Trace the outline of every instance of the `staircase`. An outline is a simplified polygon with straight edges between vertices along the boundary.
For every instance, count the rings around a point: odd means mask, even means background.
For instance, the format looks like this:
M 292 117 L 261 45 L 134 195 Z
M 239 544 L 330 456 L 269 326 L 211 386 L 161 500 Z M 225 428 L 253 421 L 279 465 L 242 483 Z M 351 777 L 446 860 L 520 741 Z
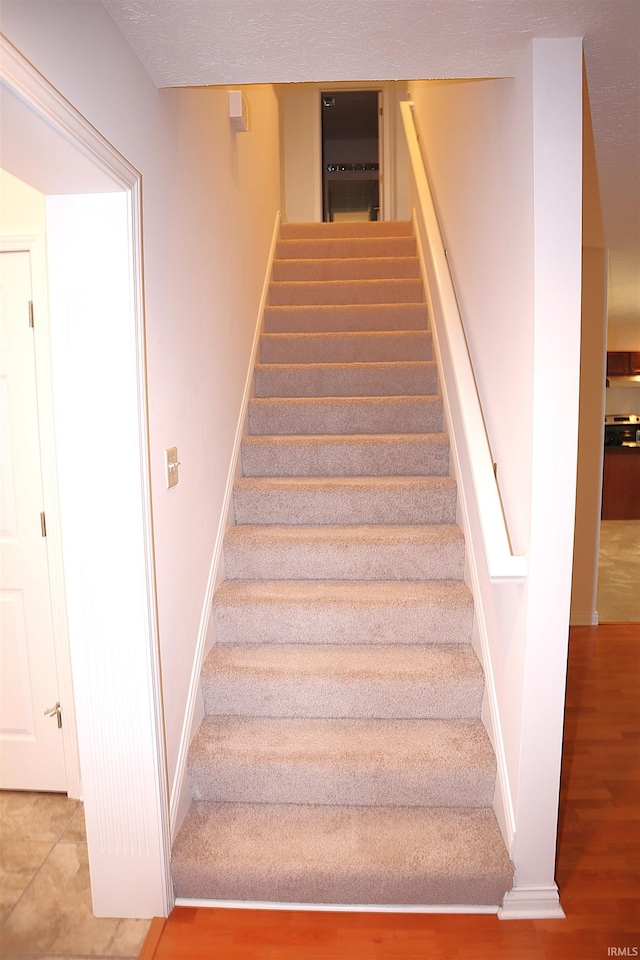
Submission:
M 492 810 L 496 773 L 495 758 L 480 716 L 484 684 L 482 668 L 471 646 L 473 601 L 463 581 L 464 539 L 456 521 L 456 488 L 449 472 L 449 451 L 415 244 L 409 223 L 283 224 L 278 245 L 249 414 L 249 433 L 242 446 L 242 474 L 234 489 L 235 525 L 227 531 L 224 548 L 226 578 L 213 600 L 216 643 L 204 663 L 202 685 L 206 716 L 191 746 L 188 767 L 193 800 L 173 848 L 172 870 L 177 897 L 328 904 L 500 904 L 514 874 Z

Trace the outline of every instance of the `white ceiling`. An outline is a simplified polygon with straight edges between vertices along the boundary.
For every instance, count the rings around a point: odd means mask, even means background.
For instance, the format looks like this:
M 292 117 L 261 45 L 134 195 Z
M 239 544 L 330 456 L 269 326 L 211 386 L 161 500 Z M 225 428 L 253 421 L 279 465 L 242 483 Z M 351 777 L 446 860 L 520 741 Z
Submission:
M 101 0 L 158 86 L 227 85 L 269 82 L 347 81 L 495 77 L 511 76 L 532 37 L 583 37 L 605 239 L 611 254 L 610 322 L 640 324 L 640 0 L 322 0 Z

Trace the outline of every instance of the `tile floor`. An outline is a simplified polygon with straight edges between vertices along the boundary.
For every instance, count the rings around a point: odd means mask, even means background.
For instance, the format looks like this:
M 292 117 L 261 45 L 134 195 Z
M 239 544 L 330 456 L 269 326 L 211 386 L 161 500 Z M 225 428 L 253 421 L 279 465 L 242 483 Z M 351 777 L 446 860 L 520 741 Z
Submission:
M 0 957 L 15 960 L 70 960 L 106 958 L 133 960 L 138 957 L 149 926 L 148 920 L 97 919 L 92 914 L 83 805 L 65 795 L 0 791 Z
M 601 520 L 597 599 L 596 607 L 600 623 L 615 622 L 640 622 L 640 520 Z

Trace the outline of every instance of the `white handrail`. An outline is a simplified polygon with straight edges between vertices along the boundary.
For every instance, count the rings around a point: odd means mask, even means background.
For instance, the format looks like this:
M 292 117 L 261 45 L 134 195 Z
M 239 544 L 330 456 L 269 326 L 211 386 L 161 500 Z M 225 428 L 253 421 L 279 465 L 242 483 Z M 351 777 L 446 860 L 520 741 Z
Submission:
M 525 556 L 513 555 L 480 400 L 457 298 L 417 135 L 411 101 L 404 101 L 400 105 L 411 166 L 415 182 L 420 213 L 427 241 L 429 291 L 432 299 L 437 301 L 439 309 L 432 318 L 439 340 L 446 339 L 454 383 L 447 384 L 448 390 L 454 390 L 461 431 L 452 424 L 456 445 L 463 445 L 468 462 L 482 535 L 489 576 L 492 582 L 525 580 L 527 575 L 527 560 Z

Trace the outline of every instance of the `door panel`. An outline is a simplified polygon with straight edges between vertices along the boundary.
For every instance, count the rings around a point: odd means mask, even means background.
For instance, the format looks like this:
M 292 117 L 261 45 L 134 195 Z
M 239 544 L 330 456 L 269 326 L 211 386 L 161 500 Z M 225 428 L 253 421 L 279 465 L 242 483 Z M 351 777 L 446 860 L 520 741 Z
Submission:
M 50 599 L 46 541 L 40 520 L 43 507 L 33 330 L 29 325 L 29 302 L 31 298 L 31 272 L 29 252 L 1 252 L 0 261 L 0 569 L 0 788 L 66 791 L 66 781 L 62 735 L 55 717 L 46 717 L 44 711 L 54 706 L 59 698 Z

